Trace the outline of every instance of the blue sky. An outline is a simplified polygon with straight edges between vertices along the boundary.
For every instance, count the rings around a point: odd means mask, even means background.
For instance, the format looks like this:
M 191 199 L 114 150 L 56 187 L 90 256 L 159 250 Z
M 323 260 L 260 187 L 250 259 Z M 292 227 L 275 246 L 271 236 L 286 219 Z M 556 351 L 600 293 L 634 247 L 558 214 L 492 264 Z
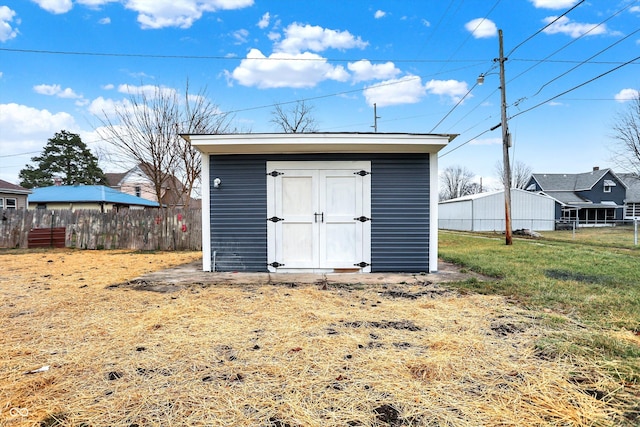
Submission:
M 0 179 L 18 184 L 18 173 L 55 133 L 63 129 L 77 133 L 96 152 L 109 148 L 98 138 L 99 117 L 124 102 L 128 95 L 155 85 L 182 92 L 188 79 L 192 90 L 206 89 L 212 101 L 224 112 L 232 112 L 235 127 L 250 132 L 277 132 L 270 120 L 274 104 L 303 100 L 313 108 L 320 132 L 373 132 L 373 104 L 377 104 L 378 132 L 448 133 L 460 135 L 441 152 L 440 169 L 456 164 L 468 168 L 489 187 L 497 182 L 496 164 L 502 160 L 501 129 L 489 130 L 501 121 L 498 67 L 498 29 L 503 29 L 509 126 L 513 138 L 512 160 L 524 163 L 538 173 L 585 172 L 594 167 L 616 167 L 611 154 L 611 124 L 640 88 L 640 61 L 622 65 L 640 56 L 640 0 L 433 0 L 346 1 L 233 0 L 0 0 Z M 101 167 L 108 172 L 122 169 L 101 160 Z M 483 85 L 476 85 L 478 75 L 487 74 Z

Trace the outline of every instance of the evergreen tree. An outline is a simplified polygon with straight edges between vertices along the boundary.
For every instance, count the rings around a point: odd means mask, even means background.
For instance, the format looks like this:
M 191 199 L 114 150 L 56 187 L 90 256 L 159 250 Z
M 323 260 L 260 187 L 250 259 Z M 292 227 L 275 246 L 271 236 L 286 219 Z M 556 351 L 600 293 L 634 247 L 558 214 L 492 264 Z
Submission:
M 37 166 L 28 165 L 20 171 L 19 176 L 21 180 L 20 185 L 26 188 L 53 186 L 54 178 L 60 178 L 63 185 L 85 184 L 90 185 L 106 185 L 106 178 L 104 173 L 98 165 L 98 160 L 82 141 L 79 135 L 62 130 L 49 139 L 41 155 L 32 158 L 31 160 Z

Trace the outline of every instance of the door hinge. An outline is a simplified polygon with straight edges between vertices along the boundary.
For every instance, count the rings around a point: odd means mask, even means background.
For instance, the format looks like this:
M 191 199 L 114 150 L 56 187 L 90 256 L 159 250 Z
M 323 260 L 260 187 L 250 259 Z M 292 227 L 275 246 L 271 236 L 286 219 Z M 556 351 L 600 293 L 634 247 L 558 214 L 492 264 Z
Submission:
M 363 261 L 364 262 L 362 262 L 355 264 L 354 265 L 354 266 L 358 266 L 362 268 L 367 267 L 365 266 L 369 266 L 372 264 L 368 263 L 367 263 Z
M 286 264 L 279 263 L 276 261 L 274 262 L 273 262 L 269 264 L 266 265 L 271 266 L 273 266 L 271 267 L 278 268 L 283 266 Z
M 372 219 L 365 216 L 359 216 L 361 217 L 354 218 L 354 220 L 362 222 L 371 221 Z
M 276 223 L 280 221 L 284 221 L 284 218 L 280 218 L 276 216 L 274 216 L 270 218 L 267 218 L 268 221 L 272 221 L 272 222 Z
M 354 174 L 359 175 L 363 177 L 369 174 L 371 174 L 372 173 L 364 170 L 361 170 L 357 172 L 354 172 Z
M 266 175 L 274 177 L 276 177 L 280 175 L 282 175 L 285 173 L 279 172 L 274 170 L 274 171 L 267 173 Z

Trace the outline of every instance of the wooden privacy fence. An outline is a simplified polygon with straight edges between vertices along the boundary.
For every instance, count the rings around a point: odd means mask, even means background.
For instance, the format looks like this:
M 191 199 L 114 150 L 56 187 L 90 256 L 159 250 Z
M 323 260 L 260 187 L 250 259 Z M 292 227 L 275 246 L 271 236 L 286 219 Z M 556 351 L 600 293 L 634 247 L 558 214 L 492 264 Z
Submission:
M 155 209 L 111 211 L 103 213 L 97 210 L 78 210 L 74 212 L 67 210 L 21 210 L 1 210 L 0 231 L 0 248 L 27 248 L 29 232 L 34 229 L 65 228 L 65 247 L 88 249 L 124 249 L 147 250 L 202 250 L 201 209 Z

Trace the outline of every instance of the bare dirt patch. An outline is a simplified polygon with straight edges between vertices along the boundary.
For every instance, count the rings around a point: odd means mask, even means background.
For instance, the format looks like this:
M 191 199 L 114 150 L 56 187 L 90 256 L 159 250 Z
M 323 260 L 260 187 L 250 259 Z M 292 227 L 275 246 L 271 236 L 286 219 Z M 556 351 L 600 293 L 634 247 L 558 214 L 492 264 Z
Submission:
M 583 390 L 607 390 L 591 365 L 537 357 L 534 341 L 545 332 L 536 314 L 514 307 L 498 297 L 459 294 L 419 276 L 352 276 L 352 283 L 332 281 L 331 277 L 310 277 L 308 281 L 282 280 L 269 276 L 228 275 L 190 276 L 188 280 L 176 281 L 163 269 L 197 260 L 199 253 L 137 253 L 117 251 L 60 251 L 0 255 L 0 322 L 3 328 L 0 351 L 0 423 L 10 426 L 131 426 L 162 425 L 250 426 L 340 426 L 615 425 L 618 413 L 605 396 Z M 155 286 L 171 286 L 170 291 L 151 292 L 145 287 L 135 288 L 136 280 Z M 579 372 L 585 372 L 586 384 L 574 381 Z

